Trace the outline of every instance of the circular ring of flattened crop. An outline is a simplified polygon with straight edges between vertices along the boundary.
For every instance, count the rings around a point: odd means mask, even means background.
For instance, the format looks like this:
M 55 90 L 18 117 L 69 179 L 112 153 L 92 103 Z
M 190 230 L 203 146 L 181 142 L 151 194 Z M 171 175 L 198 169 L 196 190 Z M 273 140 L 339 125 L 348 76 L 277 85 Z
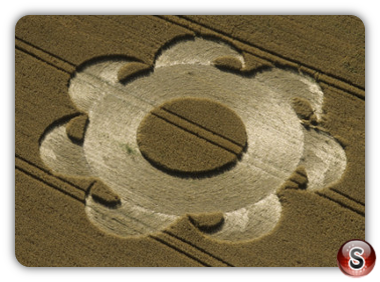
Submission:
M 204 232 L 217 239 L 233 241 L 253 239 L 269 233 L 276 225 L 281 215 L 281 205 L 276 194 L 278 188 L 288 185 L 313 191 L 339 180 L 345 168 L 346 162 L 344 150 L 334 138 L 316 126 L 322 116 L 323 93 L 318 85 L 312 78 L 295 72 L 272 68 L 257 72 L 244 72 L 248 67 L 242 54 L 226 43 L 200 38 L 180 41 L 165 50 L 156 58 L 153 69 L 141 63 L 119 58 L 109 58 L 93 61 L 83 66 L 70 81 L 69 94 L 78 109 L 88 115 L 82 142 L 74 142 L 67 136 L 67 132 L 79 132 L 71 129 L 73 123 L 60 125 L 46 133 L 41 144 L 41 157 L 51 169 L 62 174 L 95 177 L 109 189 L 103 198 L 115 199 L 114 193 L 120 198 L 119 204 L 111 207 L 90 194 L 86 200 L 86 212 L 91 222 L 104 231 L 124 237 L 154 233 L 164 229 L 182 216 L 190 213 L 194 225 Z M 228 161 L 228 157 L 213 162 L 220 144 L 242 145 L 232 161 Z M 212 105 L 223 105 L 233 113 L 228 119 L 203 110 L 200 101 L 206 101 Z M 144 128 L 147 117 L 153 113 L 174 124 L 176 128 L 154 124 Z M 191 176 L 165 172 L 152 163 L 160 159 L 170 171 L 185 172 L 196 171 Z M 154 140 L 155 134 L 165 134 L 165 139 L 159 139 L 161 149 L 155 149 L 146 136 Z M 234 164 L 218 173 L 196 175 L 205 171 L 212 171 L 230 163 Z M 200 153 L 185 166 L 186 158 L 192 156 L 181 149 L 197 154 L 197 145 Z M 192 138 L 178 137 L 190 133 Z M 169 152 L 173 161 L 166 162 Z M 97 187 L 93 192 L 100 193 L 101 189 Z M 207 146 L 214 141 L 218 146 Z M 233 115 L 238 117 L 239 122 L 235 121 Z

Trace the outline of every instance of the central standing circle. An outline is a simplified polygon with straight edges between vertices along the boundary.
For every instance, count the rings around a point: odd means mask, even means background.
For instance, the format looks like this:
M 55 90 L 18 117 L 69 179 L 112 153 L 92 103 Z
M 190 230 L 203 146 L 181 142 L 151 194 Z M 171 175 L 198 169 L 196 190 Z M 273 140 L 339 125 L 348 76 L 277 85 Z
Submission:
M 182 98 L 169 101 L 151 111 L 140 124 L 137 133 L 137 143 L 142 154 L 150 163 L 163 171 L 193 175 L 220 170 L 234 164 L 239 158 L 247 145 L 247 137 L 244 124 L 234 111 L 219 103 L 207 99 L 193 98 Z

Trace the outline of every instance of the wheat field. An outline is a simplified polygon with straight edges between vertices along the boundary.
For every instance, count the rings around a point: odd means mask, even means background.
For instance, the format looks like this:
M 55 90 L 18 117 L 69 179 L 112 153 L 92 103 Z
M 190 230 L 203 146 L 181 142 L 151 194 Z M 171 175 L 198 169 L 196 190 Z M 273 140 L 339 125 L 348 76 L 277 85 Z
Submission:
M 365 239 L 365 34 L 363 22 L 356 16 L 24 16 L 15 25 L 15 258 L 23 266 L 191 266 L 240 267 L 263 266 L 336 266 L 336 254 L 343 242 L 355 238 Z M 187 117 L 187 121 L 172 120 L 191 131 L 190 122 L 208 128 L 196 131 L 196 135 L 227 148 L 235 165 L 217 174 L 196 179 L 180 176 L 190 184 L 178 187 L 177 177 L 150 165 L 142 155 L 135 134 L 131 141 L 119 139 L 128 130 L 123 127 L 114 128 L 115 120 L 137 129 L 142 119 L 156 108 L 156 116 L 164 118 L 168 111 L 158 109 L 174 91 L 191 95 L 188 85 L 196 79 L 200 81 L 197 86 L 199 98 L 223 93 L 223 104 L 234 111 L 245 126 L 240 132 L 234 131 L 240 121 L 236 121 L 218 136 L 218 122 L 207 119 L 206 110 L 198 114 L 192 107 L 182 109 L 166 108 Z M 194 38 L 208 39 L 211 43 L 222 40 L 222 56 L 212 62 L 217 68 L 212 72 L 206 72 L 199 62 L 183 62 L 197 65 L 184 69 L 191 79 L 181 79 L 181 69 L 171 65 L 178 60 L 175 47 Z M 82 71 L 86 77 L 100 75 L 103 84 L 111 85 L 114 78 L 141 95 L 119 100 L 119 88 L 113 86 L 116 95 L 105 97 L 99 108 L 88 108 L 92 98 L 73 98 L 70 92 L 71 83 Z M 257 180 L 244 174 L 235 175 L 234 171 L 256 171 L 252 160 L 255 156 L 273 158 L 277 155 L 279 159 L 259 168 L 287 181 L 257 179 L 258 193 L 241 199 L 248 184 Z M 338 147 L 344 154 L 325 160 L 334 170 L 325 172 L 325 178 L 321 183 L 313 166 L 316 157 L 310 157 L 315 149 L 329 154 Z M 315 95 L 311 99 L 299 98 L 285 100 L 269 93 L 298 91 L 299 83 L 281 84 L 282 74 L 286 80 L 298 77 Z M 149 88 L 153 94 L 147 98 L 136 90 L 154 71 L 157 85 L 169 77 L 172 91 L 153 92 L 160 87 Z M 258 103 L 255 113 L 247 114 L 241 99 L 232 93 L 249 86 L 257 92 L 256 100 L 246 99 L 247 103 Z M 143 179 L 136 177 L 134 181 L 142 186 L 118 194 L 105 184 L 125 185 L 126 176 L 135 175 L 146 173 Z M 116 63 L 119 70 L 114 77 L 107 77 L 106 68 L 85 72 L 95 63 L 105 59 Z M 304 134 L 309 136 L 305 142 L 311 146 L 310 152 L 297 155 L 297 162 L 286 151 L 305 144 L 296 140 Z M 123 158 L 113 160 L 113 150 L 99 152 L 101 142 L 121 151 L 137 167 L 129 169 Z M 160 151 L 148 146 L 146 151 L 162 162 L 166 162 L 165 139 L 160 139 Z M 173 165 L 174 169 L 193 170 L 200 157 L 194 159 L 191 167 L 182 166 L 188 156 L 181 150 L 182 159 Z M 227 154 L 209 166 L 214 159 L 200 165 L 200 171 L 230 162 Z M 283 150 L 254 151 L 282 141 L 287 144 Z M 131 108 L 137 113 L 134 118 L 113 113 Z M 145 133 L 166 130 L 154 124 L 146 124 Z M 284 137 L 253 140 L 252 136 L 264 136 L 264 132 Z M 345 161 L 338 180 L 334 179 L 335 167 Z M 62 138 L 71 141 L 70 145 L 58 145 L 60 154 L 53 150 Z M 47 147 L 42 150 L 50 162 L 41 157 L 41 147 L 47 139 L 52 136 Z M 160 77 L 158 69 L 166 76 L 165 65 L 177 75 Z M 286 121 L 300 119 L 295 127 L 281 126 Z M 159 190 L 154 184 L 166 180 L 168 188 Z M 254 213 L 261 217 L 255 221 L 242 220 Z M 126 198 L 138 206 L 134 209 L 125 207 Z M 240 237 L 237 230 L 244 225 L 248 233 Z M 147 210 L 142 217 L 134 216 L 142 206 Z M 104 162 L 93 175 L 88 174 L 100 161 Z M 229 189 L 223 186 L 232 176 L 234 185 Z M 192 145 L 191 151 L 208 144 L 198 145 L 199 137 Z M 114 130 L 117 137 L 110 139 L 107 130 Z M 63 168 L 55 165 L 53 159 L 66 164 Z M 243 84 L 250 78 L 256 79 L 256 84 Z M 64 155 L 71 150 L 79 153 L 72 157 Z M 130 231 L 126 222 L 131 222 L 136 230 Z M 252 126 L 247 120 L 262 119 Z M 210 54 L 203 51 L 199 58 L 204 59 Z M 265 131 L 268 124 L 275 124 L 274 129 Z M 323 91 L 323 102 L 315 98 Z M 232 51 L 224 49 L 224 44 L 233 46 Z M 209 188 L 203 190 L 197 186 L 198 182 Z M 231 76 L 241 82 L 239 88 Z M 91 136 L 97 136 L 92 143 L 88 142 Z M 255 201 L 256 205 L 249 207 L 249 201 Z M 275 118 L 283 110 L 283 117 Z M 202 200 L 202 193 L 210 198 Z M 175 132 L 167 131 L 168 138 Z M 199 71 L 198 77 L 190 72 Z M 333 149 L 324 148 L 330 143 Z

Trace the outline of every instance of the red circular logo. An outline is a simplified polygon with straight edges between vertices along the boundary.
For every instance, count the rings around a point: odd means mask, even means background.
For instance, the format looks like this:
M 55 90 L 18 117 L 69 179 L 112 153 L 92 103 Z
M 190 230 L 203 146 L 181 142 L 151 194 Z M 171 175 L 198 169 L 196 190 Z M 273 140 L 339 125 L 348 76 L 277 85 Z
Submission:
M 341 247 L 338 252 L 337 257 L 338 266 L 343 273 L 347 275 L 357 277 L 364 276 L 370 273 L 375 265 L 376 257 L 374 250 L 370 244 L 362 240 L 358 239 L 354 239 L 346 242 Z

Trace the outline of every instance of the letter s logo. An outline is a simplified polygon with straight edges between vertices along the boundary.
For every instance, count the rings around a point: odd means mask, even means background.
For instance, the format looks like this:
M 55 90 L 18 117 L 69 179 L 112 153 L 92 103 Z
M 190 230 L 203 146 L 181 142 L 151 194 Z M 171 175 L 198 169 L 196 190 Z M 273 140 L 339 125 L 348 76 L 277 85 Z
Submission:
M 349 263 L 350 268 L 354 270 L 359 270 L 363 268 L 365 264 L 365 262 L 364 258 L 360 256 L 361 255 L 365 252 L 364 251 L 362 248 L 359 247 L 355 247 L 351 249 L 349 253 L 350 258 Z M 358 256 L 356 253 L 360 254 Z

